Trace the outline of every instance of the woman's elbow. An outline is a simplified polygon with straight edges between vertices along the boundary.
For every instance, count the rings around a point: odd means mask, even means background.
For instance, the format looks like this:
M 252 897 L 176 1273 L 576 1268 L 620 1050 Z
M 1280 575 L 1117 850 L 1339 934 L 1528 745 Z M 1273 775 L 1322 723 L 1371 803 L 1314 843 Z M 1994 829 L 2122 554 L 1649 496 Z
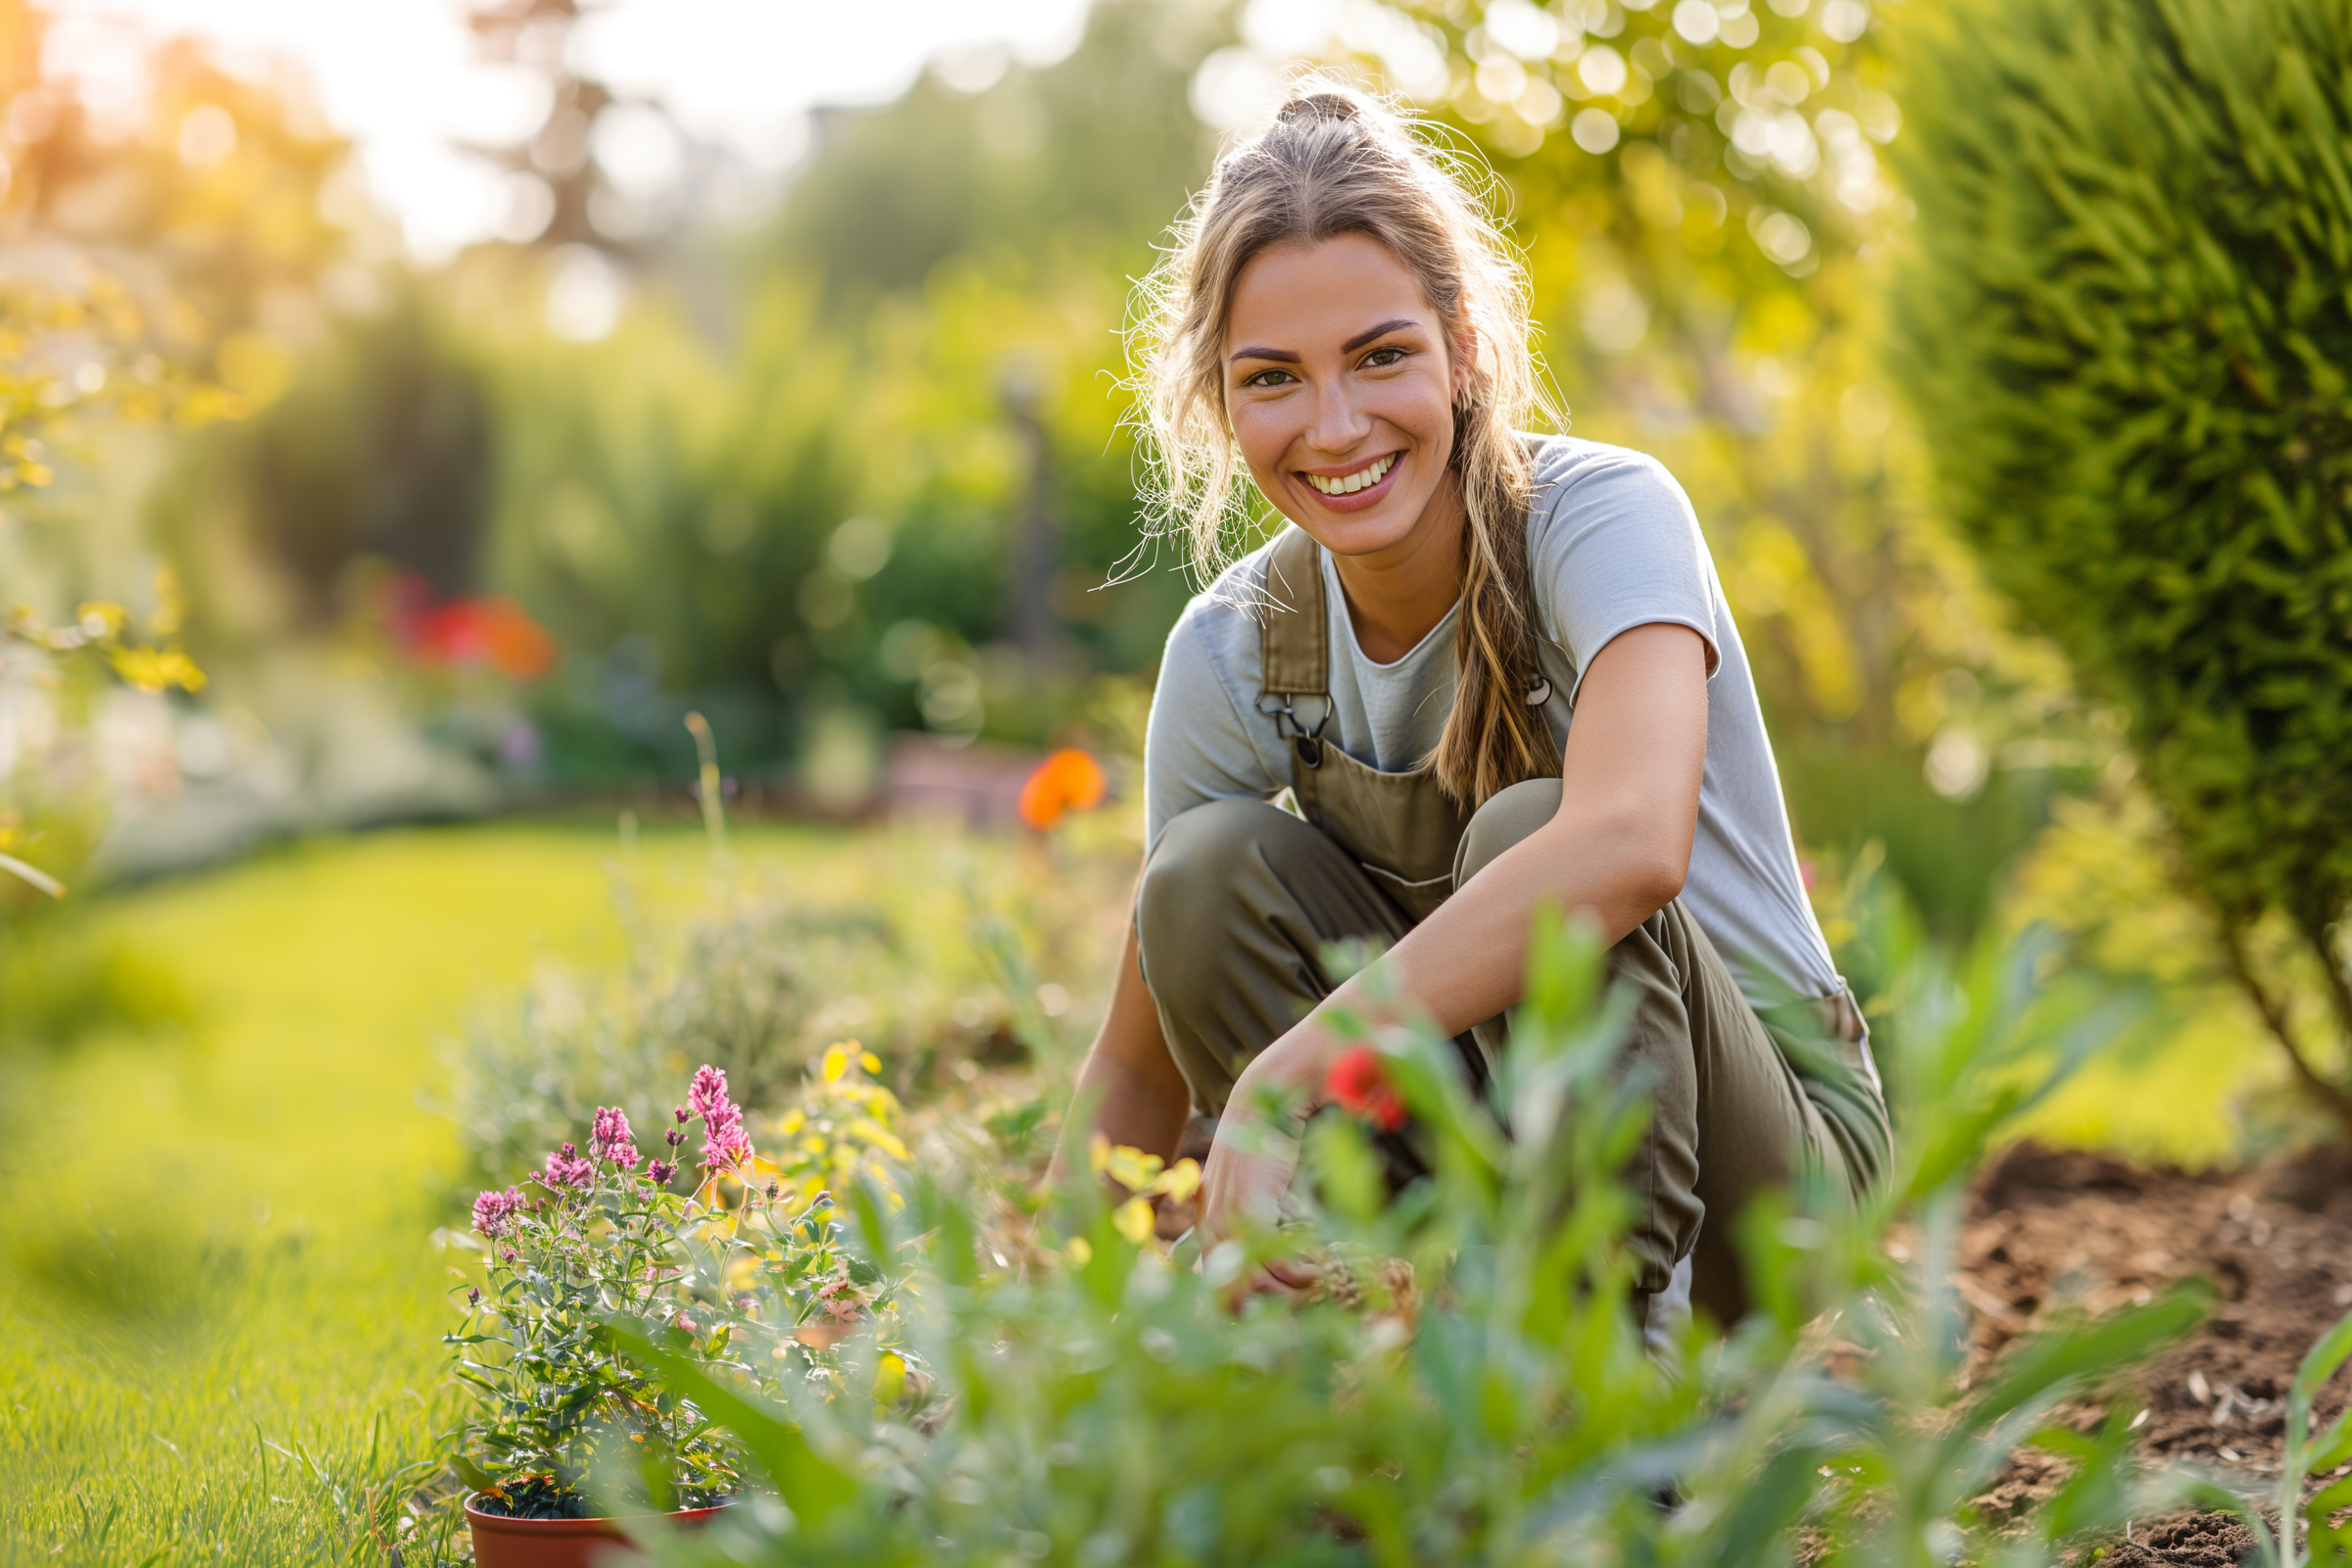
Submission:
M 1649 912 L 1655 912 L 1680 896 L 1686 883 L 1689 863 L 1688 851 L 1678 854 L 1669 849 L 1644 858 L 1643 873 L 1640 879 L 1641 902 Z

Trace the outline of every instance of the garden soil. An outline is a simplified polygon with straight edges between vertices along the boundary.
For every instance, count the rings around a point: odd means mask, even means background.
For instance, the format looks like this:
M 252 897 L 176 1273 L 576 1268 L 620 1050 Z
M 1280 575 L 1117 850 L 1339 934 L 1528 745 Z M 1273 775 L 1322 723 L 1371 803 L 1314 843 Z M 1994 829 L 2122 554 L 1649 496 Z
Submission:
M 2236 1492 L 2267 1491 L 2276 1485 L 2283 1440 L 2284 1396 L 2308 1348 L 2352 1306 L 2352 1153 L 2328 1148 L 2276 1158 L 2255 1167 L 2196 1173 L 2025 1144 L 2011 1150 L 1984 1172 L 1973 1191 L 1962 1241 L 1961 1291 L 1973 1310 L 1975 1369 L 1982 1371 L 2016 1338 L 2063 1309 L 2100 1312 L 2152 1298 L 2180 1280 L 2202 1277 L 2215 1289 L 2213 1310 L 2196 1333 L 2145 1365 L 2135 1382 L 2148 1410 L 2138 1440 L 2150 1457 L 2204 1466 Z M 2242 1524 L 2223 1514 L 2191 1513 L 2138 1523 L 2100 1557 L 2101 1568 L 2172 1564 L 2233 1568 L 2250 1543 Z M 2063 1468 L 2026 1454 L 1976 1504 L 1987 1519 L 2022 1513 L 2063 1481 Z M 2317 1400 L 2316 1419 L 2328 1421 L 2352 1398 L 2352 1375 L 2338 1374 Z

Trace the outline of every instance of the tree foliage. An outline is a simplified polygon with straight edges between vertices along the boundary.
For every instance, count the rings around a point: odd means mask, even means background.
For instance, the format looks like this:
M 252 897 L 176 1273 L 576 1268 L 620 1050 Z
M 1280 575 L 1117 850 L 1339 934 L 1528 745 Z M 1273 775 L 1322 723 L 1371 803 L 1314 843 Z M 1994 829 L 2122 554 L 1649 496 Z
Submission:
M 2070 656 L 2084 685 L 2132 712 L 2132 740 L 2154 794 L 2169 811 L 2184 877 L 2215 913 L 2229 961 L 2313 1089 L 2352 1126 L 2352 1079 L 2325 1082 L 2252 939 L 2266 915 L 2280 916 L 2325 974 L 2339 1029 L 2352 1042 L 2352 996 L 2332 936 L 2352 894 L 2352 13 L 2325 0 L 1974 0 L 1917 41 L 1905 179 L 1919 206 L 1916 252 L 1900 286 L 1901 373 L 1927 417 L 1951 510 L 1997 586 Z

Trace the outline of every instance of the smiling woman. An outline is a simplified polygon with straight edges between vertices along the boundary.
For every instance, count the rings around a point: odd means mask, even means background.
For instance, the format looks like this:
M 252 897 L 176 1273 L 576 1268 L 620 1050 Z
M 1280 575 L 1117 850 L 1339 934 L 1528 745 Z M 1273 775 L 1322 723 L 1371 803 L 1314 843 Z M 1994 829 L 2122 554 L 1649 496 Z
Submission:
M 1641 1305 L 1686 1291 L 1726 1324 L 1747 1304 L 1729 1224 L 1756 1194 L 1811 1172 L 1831 1192 L 1859 1193 L 1886 1162 L 1886 1113 L 1861 1026 L 1806 901 L 1747 662 L 1688 499 L 1658 465 L 1635 452 L 1521 430 L 1545 415 L 1519 270 L 1483 199 L 1485 171 L 1446 163 L 1383 104 L 1337 84 L 1305 82 L 1259 134 L 1229 149 L 1149 288 L 1141 355 L 1161 516 L 1210 571 L 1251 487 L 1294 526 L 1219 573 L 1171 633 L 1151 716 L 1145 764 L 1149 843 L 1128 949 L 1066 1132 L 1171 1154 L 1190 1109 L 1221 1118 L 1200 1193 L 1204 1242 L 1280 1214 L 1296 1165 L 1298 1124 L 1334 1099 L 1335 1005 L 1376 1021 L 1410 1010 L 1454 1034 L 1469 1084 L 1484 1083 L 1521 995 L 1532 917 L 1547 905 L 1589 919 L 1611 946 L 1611 972 L 1635 1001 L 1625 1067 L 1648 1087 L 1654 1118 L 1629 1168 Z M 1370 969 L 1346 980 L 1326 969 L 1326 948 L 1349 938 L 1389 950 Z M 1410 1125 L 1380 1132 L 1396 1182 L 1427 1168 Z M 1269 1284 L 1305 1283 L 1276 1264 Z

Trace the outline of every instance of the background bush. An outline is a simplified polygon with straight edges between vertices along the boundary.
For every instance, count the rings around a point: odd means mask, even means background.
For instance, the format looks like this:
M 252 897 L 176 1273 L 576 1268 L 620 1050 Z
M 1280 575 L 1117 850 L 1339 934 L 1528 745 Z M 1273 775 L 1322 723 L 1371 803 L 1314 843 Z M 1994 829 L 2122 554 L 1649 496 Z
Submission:
M 2086 689 L 2129 710 L 2132 744 L 2169 821 L 2182 875 L 2213 914 L 2228 962 L 2315 1092 L 2352 1127 L 2352 1079 L 2317 1072 L 2352 1041 L 2352 993 L 2334 929 L 2352 901 L 2352 304 L 2343 285 L 2352 264 L 2352 20 L 2340 6 L 2302 0 L 1987 0 L 1963 6 L 1913 39 L 1905 183 L 1919 206 L 1916 256 L 1901 283 L 1902 373 L 1925 416 L 1954 519 L 2031 625 L 2065 649 Z M 2287 981 L 2315 970 L 2332 1006 L 2332 1030 L 2289 1019 Z M 2264 916 L 2277 915 L 2302 951 L 2293 964 L 2265 963 Z

